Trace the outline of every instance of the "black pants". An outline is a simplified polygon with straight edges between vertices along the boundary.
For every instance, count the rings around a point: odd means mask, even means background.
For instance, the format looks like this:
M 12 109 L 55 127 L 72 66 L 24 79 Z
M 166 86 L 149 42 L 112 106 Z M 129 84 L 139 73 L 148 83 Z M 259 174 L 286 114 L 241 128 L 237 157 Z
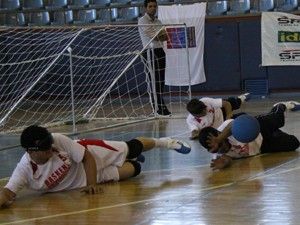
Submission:
M 157 100 L 158 110 L 166 106 L 165 105 L 164 101 L 163 96 L 165 85 L 165 75 L 166 57 L 165 53 L 163 49 L 164 48 L 157 48 L 153 50 L 154 54 L 154 58 L 152 55 L 152 49 L 148 50 L 150 52 L 149 57 L 148 59 L 147 54 L 147 50 L 142 53 L 143 57 L 146 61 L 147 62 L 151 62 L 152 67 L 153 65 L 153 58 L 154 60 L 154 67 L 155 71 L 154 72 L 156 94 Z M 151 89 L 151 93 L 153 101 L 153 107 L 154 105 L 154 98 L 153 94 L 152 85 L 150 85 Z M 147 73 L 150 81 L 151 83 L 151 76 L 149 71 L 147 69 Z
M 294 135 L 290 135 L 286 133 L 279 129 L 284 126 L 285 122 L 285 118 L 284 113 L 286 109 L 286 106 L 282 104 L 277 104 L 279 105 L 274 106 L 269 113 L 262 115 L 256 116 L 260 126 L 261 133 L 263 137 L 263 140 L 261 148 L 261 153 L 280 152 L 295 151 L 299 146 L 299 141 Z
M 232 110 L 236 110 L 239 109 L 242 103 L 241 99 L 237 97 L 230 97 L 226 99 L 223 99 L 227 101 L 231 104 Z M 226 114 L 225 110 L 222 106 L 223 119 L 226 120 L 227 115 Z M 236 113 L 238 114 L 233 114 L 232 119 L 234 119 L 239 116 L 243 114 L 246 114 L 244 113 Z

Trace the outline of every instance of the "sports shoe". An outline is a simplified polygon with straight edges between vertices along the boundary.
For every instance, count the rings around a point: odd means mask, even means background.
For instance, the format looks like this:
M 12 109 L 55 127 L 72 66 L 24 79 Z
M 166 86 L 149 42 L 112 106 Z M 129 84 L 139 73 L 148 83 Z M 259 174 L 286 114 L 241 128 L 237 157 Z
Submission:
M 279 104 L 282 104 L 286 106 L 287 110 L 293 111 L 297 111 L 300 110 L 300 103 L 295 101 L 289 101 L 285 102 L 279 102 L 274 104 L 273 106 L 275 106 Z
M 242 102 L 244 102 L 250 100 L 251 96 L 250 93 L 245 93 L 243 94 L 238 96 L 238 98 L 240 98 Z
M 162 107 L 164 108 L 161 108 L 157 110 L 157 114 L 165 116 L 170 116 L 171 114 L 171 113 L 166 107 Z
M 289 103 L 293 105 L 293 108 L 291 108 L 291 111 L 296 111 L 300 110 L 300 103 L 296 101 L 290 101 Z
M 190 145 L 185 142 L 170 138 L 166 138 L 167 142 L 167 146 L 169 149 L 173 149 L 178 152 L 182 154 L 188 154 L 191 150 L 191 149 Z

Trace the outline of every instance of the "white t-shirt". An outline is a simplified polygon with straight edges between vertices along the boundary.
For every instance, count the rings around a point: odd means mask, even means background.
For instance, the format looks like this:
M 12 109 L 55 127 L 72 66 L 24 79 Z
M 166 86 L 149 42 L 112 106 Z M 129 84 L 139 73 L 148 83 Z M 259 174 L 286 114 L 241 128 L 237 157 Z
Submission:
M 229 136 L 228 138 L 230 145 L 231 143 L 231 149 L 225 154 L 233 158 L 240 158 L 257 155 L 258 154 L 260 154 L 260 148 L 262 144 L 263 138 L 260 132 L 259 134 L 255 140 L 251 142 L 247 143 L 242 143 L 236 140 L 233 136 Z M 232 119 L 231 119 L 224 121 L 224 123 L 216 130 L 223 131 L 228 124 L 234 120 Z
M 128 150 L 127 144 L 124 142 L 120 142 L 96 140 L 84 140 L 75 141 L 61 134 L 53 133 L 53 155 L 44 165 L 39 165 L 32 161 L 27 151 L 23 156 L 14 171 L 9 181 L 5 187 L 16 193 L 23 187 L 27 187 L 31 189 L 43 192 L 54 192 L 84 187 L 87 184 L 86 175 L 82 161 L 84 156 L 85 146 L 91 152 L 95 159 L 97 166 L 97 182 L 102 182 L 100 173 L 105 168 L 112 165 L 115 166 L 122 166 L 126 158 Z
M 187 123 L 190 130 L 191 131 L 196 130 L 200 130 L 206 127 L 212 127 L 217 128 L 222 124 L 224 120 L 222 110 L 222 99 L 220 98 L 215 99 L 213 98 L 206 97 L 199 99 L 201 101 L 206 105 L 207 109 L 207 114 L 204 116 L 200 117 L 196 117 L 191 114 L 189 114 L 186 120 Z
M 153 26 L 139 26 L 139 32 L 142 42 L 144 48 L 150 41 L 157 33 L 157 32 L 163 27 L 158 25 L 162 25 L 161 21 L 156 18 L 153 21 L 152 19 L 146 12 L 145 15 L 142 17 L 138 19 L 138 25 L 155 25 Z M 153 39 L 152 44 L 146 47 L 148 48 L 162 48 L 164 43 Z

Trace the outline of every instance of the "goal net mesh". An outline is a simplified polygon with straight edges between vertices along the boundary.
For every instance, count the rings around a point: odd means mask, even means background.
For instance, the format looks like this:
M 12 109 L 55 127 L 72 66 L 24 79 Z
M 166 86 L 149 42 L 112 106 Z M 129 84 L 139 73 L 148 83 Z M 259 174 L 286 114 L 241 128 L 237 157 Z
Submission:
M 147 72 L 147 64 L 140 58 L 143 50 L 137 25 L 128 26 L 52 28 L 4 28 L 0 30 L 0 133 L 19 131 L 28 125 L 37 124 L 44 126 L 65 125 L 74 121 L 79 122 L 89 120 L 92 128 L 98 128 L 157 117 L 150 91 L 150 84 Z M 189 94 L 189 87 L 175 86 L 177 87 L 165 86 L 164 99 L 167 106 L 175 117 L 183 113 Z M 72 132 L 71 128 L 67 128 L 67 132 Z

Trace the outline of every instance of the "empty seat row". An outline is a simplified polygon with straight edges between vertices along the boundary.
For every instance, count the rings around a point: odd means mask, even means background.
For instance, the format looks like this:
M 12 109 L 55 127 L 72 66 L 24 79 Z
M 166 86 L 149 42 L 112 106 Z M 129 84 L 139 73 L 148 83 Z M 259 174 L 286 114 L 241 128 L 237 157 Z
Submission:
M 128 8 L 123 8 L 119 9 L 115 8 L 107 9 L 102 9 L 98 10 L 94 9 L 79 10 L 53 11 L 49 13 L 48 11 L 39 12 L 23 13 L 18 13 L 0 14 L 0 25 L 5 26 L 27 26 L 54 25 L 77 24 L 100 23 L 107 23 L 117 21 L 117 22 L 128 21 L 136 21 L 139 16 L 139 7 L 130 7 Z
M 20 9 L 27 10 L 36 9 L 40 9 L 44 8 L 48 10 L 53 10 L 61 8 L 77 9 L 89 7 L 91 8 L 100 7 L 108 7 L 106 6 L 116 7 L 130 5 L 132 0 L 22 0 L 1 0 L 0 3 L 0 10 L 11 10 Z M 140 4 L 138 5 L 143 5 L 143 0 L 133 0 L 132 3 L 135 5 Z
M 281 11 L 286 12 L 293 11 L 298 9 L 298 1 L 296 0 L 253 0 L 255 1 L 251 4 L 250 0 L 231 0 L 229 1 L 217 1 L 213 2 L 209 1 L 207 3 L 207 14 L 213 16 L 227 15 L 234 14 L 243 14 L 252 12 L 275 11 Z

